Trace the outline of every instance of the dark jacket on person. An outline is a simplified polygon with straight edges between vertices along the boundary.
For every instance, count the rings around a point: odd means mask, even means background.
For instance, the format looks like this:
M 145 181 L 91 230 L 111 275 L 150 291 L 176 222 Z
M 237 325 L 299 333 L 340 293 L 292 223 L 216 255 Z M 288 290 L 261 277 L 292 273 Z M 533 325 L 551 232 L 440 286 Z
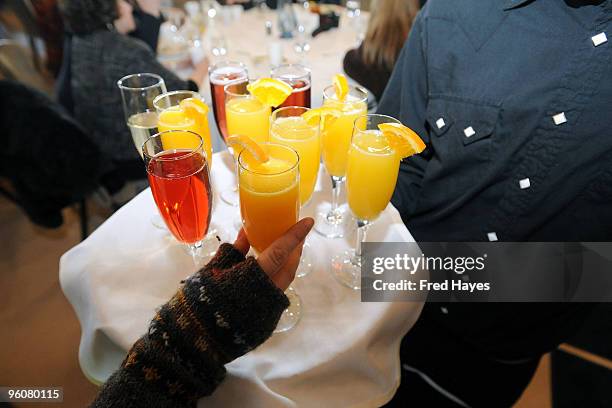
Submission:
M 366 64 L 362 56 L 363 47 L 362 43 L 358 48 L 349 50 L 345 55 L 343 61 L 343 68 L 347 75 L 366 88 L 374 95 L 377 101 L 379 101 L 387 84 L 393 70 L 383 66 Z
M 378 112 L 396 117 L 423 137 L 428 147 L 421 155 L 403 161 L 392 201 L 417 241 L 609 241 L 612 237 L 612 148 L 610 104 L 612 97 L 612 43 L 604 41 L 602 32 L 612 33 L 612 1 L 572 3 L 549 0 L 520 0 L 485 2 L 474 0 L 458 2 L 429 0 L 417 18 L 378 107 Z M 420 319 L 438 331 L 438 338 L 457 343 L 492 362 L 520 365 L 520 361 L 535 359 L 569 338 L 581 324 L 591 306 L 580 304 L 426 304 Z M 487 382 L 486 374 L 466 375 L 467 366 L 448 364 L 438 371 L 449 379 L 440 385 L 460 397 L 472 393 L 465 403 L 483 407 L 492 392 L 498 402 L 504 385 L 494 376 Z M 440 381 L 425 360 L 417 367 L 436 381 Z M 460 377 L 479 386 L 468 388 Z
M 0 176 L 8 180 L 14 193 L 14 198 L 34 223 L 47 227 L 59 227 L 63 222 L 61 210 L 65 207 L 81 200 L 98 185 L 100 154 L 99 150 L 83 128 L 78 124 L 58 105 L 42 93 L 18 82 L 0 80 L 0 128 L 2 129 L 0 143 Z
M 223 244 L 208 265 L 188 279 L 171 300 L 160 308 L 150 325 L 147 333 L 136 342 L 118 370 L 104 384 L 92 407 L 130 407 L 135 408 L 180 407 L 195 407 L 198 398 L 211 394 L 223 379 L 226 371 L 224 365 L 258 346 L 270 337 L 289 301 L 282 291 L 274 285 L 253 257 L 246 258 L 230 244 Z

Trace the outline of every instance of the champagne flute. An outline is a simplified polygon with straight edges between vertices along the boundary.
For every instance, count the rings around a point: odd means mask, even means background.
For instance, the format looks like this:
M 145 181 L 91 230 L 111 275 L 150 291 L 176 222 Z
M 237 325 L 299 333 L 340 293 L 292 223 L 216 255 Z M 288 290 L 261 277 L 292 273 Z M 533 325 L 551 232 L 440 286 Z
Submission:
M 332 260 L 332 272 L 337 281 L 350 288 L 357 290 L 361 287 L 362 242 L 366 239 L 367 228 L 385 209 L 389 203 L 397 181 L 401 158 L 392 147 L 377 126 L 384 123 L 401 123 L 396 119 L 388 116 L 375 114 L 369 114 L 357 118 L 354 123 L 353 134 L 348 154 L 347 173 L 347 194 L 349 207 L 352 213 L 357 220 L 357 239 L 355 248 L 335 256 Z
M 268 152 L 269 160 L 264 163 L 257 163 L 246 149 L 239 154 L 238 160 L 240 207 L 243 226 L 251 247 L 258 254 L 262 252 L 299 220 L 300 195 L 299 174 L 299 155 L 295 150 L 287 146 L 270 143 L 260 144 Z M 301 317 L 301 299 L 292 287 L 285 292 L 290 301 L 290 305 L 283 313 L 274 333 L 287 331 L 294 327 Z
M 288 146 L 294 149 L 299 154 L 299 172 L 300 202 L 302 209 L 308 204 L 314 191 L 319 171 L 321 150 L 320 133 L 320 118 L 313 118 L 309 123 L 301 116 L 311 109 L 299 106 L 291 106 L 277 109 L 272 114 L 270 125 L 270 142 Z M 296 273 L 296 277 L 303 277 L 312 271 L 313 263 L 313 255 L 310 245 L 306 242 L 303 247 L 302 256 Z
M 328 212 L 319 214 L 315 226 L 315 230 L 327 238 L 339 238 L 346 235 L 346 223 L 348 218 L 345 210 L 341 208 L 339 204 L 342 187 L 346 179 L 346 170 L 348 153 L 354 122 L 356 118 L 367 113 L 367 91 L 360 87 L 351 86 L 347 95 L 343 100 L 338 99 L 333 86 L 328 86 L 324 91 L 324 99 L 323 106 L 331 108 L 340 112 L 340 117 L 322 130 L 321 138 L 322 142 L 322 156 L 325 167 L 332 180 L 332 198 L 331 207 Z
M 224 86 L 225 98 L 225 114 L 227 133 L 228 136 L 235 135 L 240 135 L 247 136 L 260 144 L 267 142 L 269 135 L 271 108 L 265 105 L 249 93 L 247 86 L 249 83 L 249 79 L 245 79 L 232 82 Z M 225 201 L 234 205 L 238 205 L 238 189 L 224 191 L 225 197 L 221 196 Z M 234 159 L 237 159 L 239 152 L 232 150 Z
M 213 111 L 219 132 L 225 142 L 228 136 L 227 131 L 225 113 L 225 93 L 224 89 L 225 85 L 235 81 L 243 81 L 249 78 L 246 66 L 240 62 L 226 61 L 221 61 L 209 67 L 209 82 L 210 82 Z
M 148 73 L 138 73 L 125 76 L 118 81 L 117 85 L 121 92 L 123 109 L 127 125 L 130 130 L 134 145 L 139 154 L 143 159 L 142 145 L 149 137 L 157 133 L 157 114 L 152 101 L 159 95 L 167 92 L 164 80 L 159 75 Z M 164 223 L 158 214 L 151 216 L 151 222 L 153 226 L 161 229 L 165 229 Z
M 187 246 L 197 267 L 202 263 L 202 241 L 208 230 L 210 224 L 212 205 L 212 188 L 209 177 L 209 161 L 205 151 L 202 137 L 195 132 L 183 130 L 168 130 L 157 134 L 149 138 L 143 145 L 143 155 L 153 198 L 168 229 L 177 240 Z
M 226 141 L 229 135 L 227 130 L 225 109 L 226 101 L 225 86 L 236 81 L 240 82 L 248 79 L 248 73 L 245 65 L 239 62 L 227 61 L 222 61 L 209 67 L 209 79 L 211 91 L 213 110 L 217 126 L 222 139 Z M 238 205 L 237 191 L 236 188 L 229 188 L 221 191 L 220 197 L 226 203 L 234 206 Z
M 212 144 L 207 116 L 203 113 L 199 112 L 186 112 L 180 107 L 183 100 L 191 98 L 200 100 L 204 103 L 200 94 L 196 92 L 185 90 L 178 90 L 165 93 L 160 95 L 154 99 L 153 104 L 158 113 L 158 128 L 160 132 L 168 130 L 188 130 L 200 135 L 203 141 L 207 159 L 208 169 L 212 169 Z M 213 229 L 207 234 L 202 243 L 201 253 L 211 259 L 220 244 L 216 237 L 217 231 Z

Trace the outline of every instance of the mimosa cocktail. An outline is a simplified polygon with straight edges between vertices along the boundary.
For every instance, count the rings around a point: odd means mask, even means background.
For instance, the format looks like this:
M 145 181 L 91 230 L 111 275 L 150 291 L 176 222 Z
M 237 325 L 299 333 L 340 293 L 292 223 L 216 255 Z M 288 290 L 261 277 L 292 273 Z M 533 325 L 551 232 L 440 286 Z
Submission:
M 380 130 L 366 130 L 355 134 L 348 155 L 347 180 L 347 200 L 352 213 L 358 220 L 373 221 L 387 207 L 394 190 L 399 170 L 400 159 Z
M 212 166 L 212 145 L 207 115 L 207 107 L 198 93 L 190 91 L 172 91 L 159 96 L 153 102 L 158 114 L 158 130 L 161 132 L 169 130 L 178 130 L 191 131 L 200 135 L 204 142 L 204 147 L 209 159 L 209 166 Z M 191 98 L 196 99 L 203 106 L 200 110 L 196 105 L 195 109 L 189 110 L 185 108 L 183 101 Z
M 383 115 L 372 114 L 360 117 L 355 120 L 352 139 L 348 155 L 347 174 L 347 193 L 349 208 L 357 220 L 357 241 L 355 249 L 334 257 L 332 261 L 333 276 L 341 283 L 353 289 L 359 289 L 361 285 L 361 245 L 365 238 L 367 226 L 383 212 L 389 203 L 396 185 L 401 159 L 422 152 L 426 146 L 416 133 L 401 124 L 397 119 Z
M 303 206 L 310 198 L 314 190 L 320 165 L 320 155 L 321 153 L 319 131 L 319 120 L 317 118 L 309 124 L 301 115 L 308 111 L 308 108 L 293 106 L 281 108 L 275 111 L 272 116 L 270 128 L 270 142 L 284 145 L 292 147 L 299 154 L 300 162 L 299 166 L 300 176 L 300 202 Z
M 285 146 L 273 144 L 264 145 L 270 157 L 268 161 L 260 163 L 254 160 L 249 160 L 248 152 L 241 153 L 239 161 L 239 179 L 240 205 L 243 225 L 251 246 L 260 253 L 298 221 L 299 213 L 299 161 L 297 153 L 292 149 Z
M 291 94 L 292 88 L 284 82 L 267 78 L 263 78 L 252 82 L 248 80 L 232 82 L 224 87 L 226 103 L 225 111 L 227 124 L 228 140 L 234 136 L 242 136 L 250 139 L 257 143 L 266 143 L 269 138 L 271 108 L 280 104 Z M 235 205 L 237 200 L 235 191 L 222 191 L 221 198 L 228 203 Z M 234 156 L 237 160 L 241 150 L 237 145 L 238 149 L 232 148 Z
M 326 213 L 320 214 L 315 227 L 316 231 L 329 238 L 339 238 L 345 235 L 345 225 L 348 218 L 339 207 L 339 202 L 342 186 L 345 181 L 348 151 L 353 130 L 353 124 L 356 118 L 367 113 L 367 91 L 359 87 L 349 87 L 346 83 L 346 78 L 340 75 L 336 75 L 343 78 L 344 84 L 344 95 L 338 95 L 337 86 L 330 86 L 325 89 L 323 107 L 337 112 L 338 116 L 328 124 L 324 124 L 321 134 L 323 163 L 332 180 L 332 200 L 330 210 Z
M 323 106 L 337 110 L 341 112 L 341 116 L 322 132 L 323 153 L 322 153 L 324 165 L 331 176 L 342 177 L 346 176 L 346 167 L 350 143 L 353 130 L 353 125 L 356 118 L 367 114 L 367 92 L 360 88 L 352 88 L 349 92 L 344 101 L 339 101 L 336 97 L 332 87 L 327 87 L 324 92 L 324 101 Z
M 238 159 L 240 206 L 244 230 L 252 247 L 260 254 L 298 221 L 300 204 L 299 183 L 299 157 L 296 151 L 289 147 L 277 144 L 268 143 L 261 146 L 267 154 L 267 160 L 263 161 L 257 160 L 248 147 L 241 151 Z M 296 325 L 301 315 L 301 299 L 291 287 L 285 292 L 290 300 L 290 306 L 282 315 L 275 332 L 282 332 L 290 329 Z
M 242 135 L 247 136 L 259 143 L 264 143 L 268 141 L 269 132 L 271 108 L 265 105 L 249 93 L 246 89 L 248 82 L 244 81 L 230 84 L 225 86 L 226 102 L 226 112 L 227 129 L 228 135 Z

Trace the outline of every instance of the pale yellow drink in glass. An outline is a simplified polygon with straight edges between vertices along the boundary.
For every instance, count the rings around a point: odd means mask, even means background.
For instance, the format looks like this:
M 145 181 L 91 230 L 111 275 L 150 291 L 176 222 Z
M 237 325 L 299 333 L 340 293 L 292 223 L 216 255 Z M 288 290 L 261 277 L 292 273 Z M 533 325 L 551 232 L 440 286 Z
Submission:
M 190 91 L 173 91 L 159 96 L 154 100 L 154 104 L 158 112 L 158 122 L 157 127 L 159 132 L 163 132 L 169 130 L 176 130 L 191 131 L 196 133 L 201 136 L 203 140 L 209 166 L 212 166 L 212 146 L 209 127 L 208 120 L 206 115 L 199 115 L 195 118 L 189 116 L 179 106 L 181 100 L 188 98 L 200 98 L 197 93 Z M 184 147 L 184 145 L 177 142 L 174 146 L 171 140 L 164 139 L 164 147 L 167 149 L 179 148 L 179 145 Z
M 367 93 L 359 88 L 351 88 L 348 95 L 344 101 L 339 101 L 331 88 L 327 87 L 324 93 L 325 98 L 323 105 L 340 111 L 342 114 L 338 119 L 322 131 L 322 155 L 324 164 L 328 172 L 331 176 L 344 177 L 346 173 L 347 157 L 353 131 L 353 125 L 356 118 L 363 115 L 367 114 Z
M 249 95 L 231 99 L 226 102 L 226 116 L 228 135 L 242 135 L 247 136 L 259 143 L 264 143 L 268 141 L 270 122 L 271 108 L 263 104 L 253 97 Z
M 400 155 L 391 147 L 387 138 L 379 129 L 379 125 L 390 123 L 401 124 L 398 120 L 392 117 L 378 114 L 369 114 L 355 119 L 353 134 L 347 160 L 347 199 L 349 207 L 357 221 L 357 232 L 355 249 L 340 255 L 335 255 L 332 259 L 332 273 L 338 282 L 352 289 L 359 290 L 361 286 L 362 244 L 365 240 L 367 227 L 384 211 L 391 199 L 397 181 L 401 159 Z
M 349 207 L 357 220 L 372 221 L 378 217 L 387 206 L 393 193 L 397 180 L 399 170 L 400 160 L 385 138 L 379 130 L 366 130 L 355 133 L 348 153 L 347 174 L 347 195 Z
M 300 202 L 303 206 L 311 197 L 316 184 L 320 163 L 321 147 L 318 124 L 308 124 L 300 115 L 308 110 L 308 108 L 298 107 L 287 107 L 276 110 L 272 117 L 270 132 L 270 142 L 285 145 L 291 147 L 296 150 L 299 156 L 300 190 Z
M 245 150 L 239 155 L 239 185 L 240 207 L 244 230 L 252 247 L 260 253 L 298 221 L 300 204 L 299 193 L 299 159 L 297 153 L 289 147 L 275 144 L 266 144 L 264 148 L 267 149 L 270 159 L 264 163 L 258 163 L 250 157 L 249 152 Z

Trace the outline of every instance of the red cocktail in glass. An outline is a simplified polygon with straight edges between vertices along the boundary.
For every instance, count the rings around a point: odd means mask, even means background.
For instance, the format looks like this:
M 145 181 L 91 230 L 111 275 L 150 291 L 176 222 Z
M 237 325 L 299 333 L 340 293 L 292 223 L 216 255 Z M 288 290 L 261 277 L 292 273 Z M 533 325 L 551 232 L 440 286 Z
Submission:
M 209 68 L 209 81 L 210 81 L 213 110 L 219 131 L 224 140 L 228 137 L 225 114 L 225 99 L 224 86 L 235 81 L 245 81 L 248 77 L 247 70 L 243 63 L 225 61 L 215 64 Z
M 150 185 L 154 200 L 167 227 L 177 240 L 188 245 L 191 249 L 192 255 L 196 256 L 209 227 L 211 215 L 212 201 L 212 190 L 209 178 L 209 168 L 201 137 L 194 132 L 178 130 L 171 130 L 154 135 L 143 144 L 143 152 Z
M 309 108 L 311 107 L 311 75 L 309 69 L 299 64 L 288 64 L 284 65 L 281 65 L 271 70 L 271 77 L 277 79 L 281 80 L 291 85 L 294 89 L 292 94 L 278 107 L 299 106 Z

